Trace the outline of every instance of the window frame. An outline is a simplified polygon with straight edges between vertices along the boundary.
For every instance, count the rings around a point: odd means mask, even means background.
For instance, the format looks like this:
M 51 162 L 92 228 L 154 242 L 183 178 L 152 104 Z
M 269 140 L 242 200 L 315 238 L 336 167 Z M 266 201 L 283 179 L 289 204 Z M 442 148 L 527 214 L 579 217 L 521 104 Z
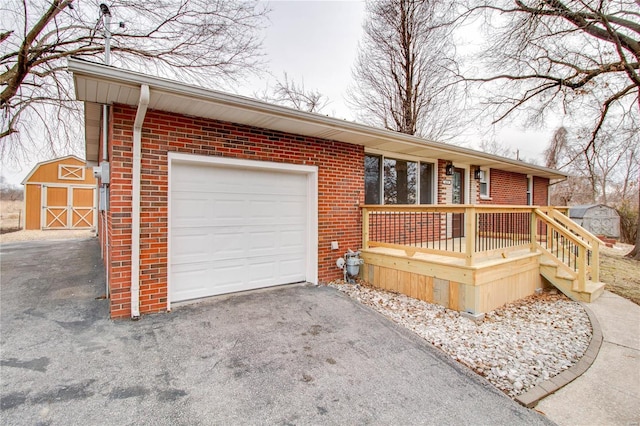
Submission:
M 438 160 L 429 158 L 410 156 L 388 152 L 373 150 L 365 150 L 365 156 L 376 156 L 380 158 L 379 163 L 380 170 L 378 194 L 380 204 L 375 205 L 394 205 L 385 203 L 384 188 L 384 183 L 385 179 L 384 174 L 384 161 L 385 159 L 415 162 L 417 166 L 416 169 L 417 173 L 416 182 L 416 200 L 415 205 L 433 205 L 437 204 L 438 194 L 438 187 L 437 183 L 438 177 Z M 432 165 L 431 177 L 432 183 L 432 202 L 427 204 L 420 204 L 421 177 L 420 174 L 421 163 L 431 163 Z
M 480 167 L 480 179 L 478 179 L 478 195 L 481 200 L 491 200 L 490 183 L 490 168 L 486 167 Z M 482 193 L 482 183 L 486 184 L 486 193 Z M 483 180 L 484 177 L 484 182 Z
M 528 175 L 526 176 L 527 180 L 527 186 L 526 195 L 528 204 L 526 204 L 530 206 L 534 205 L 534 197 L 533 199 L 534 193 L 534 179 L 533 175 Z
M 86 167 L 84 165 L 70 164 L 58 164 L 58 180 L 64 180 L 85 181 L 85 171 Z

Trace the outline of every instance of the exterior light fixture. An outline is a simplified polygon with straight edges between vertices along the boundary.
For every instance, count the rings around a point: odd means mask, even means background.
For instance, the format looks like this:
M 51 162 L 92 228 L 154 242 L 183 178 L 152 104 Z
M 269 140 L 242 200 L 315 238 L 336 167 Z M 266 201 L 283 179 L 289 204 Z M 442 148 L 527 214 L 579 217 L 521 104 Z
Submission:
M 479 180 L 481 177 L 481 170 L 479 166 L 475 166 L 474 173 L 474 179 Z
M 445 174 L 448 176 L 452 176 L 453 174 L 453 164 L 450 162 L 449 161 L 446 165 L 445 170 Z

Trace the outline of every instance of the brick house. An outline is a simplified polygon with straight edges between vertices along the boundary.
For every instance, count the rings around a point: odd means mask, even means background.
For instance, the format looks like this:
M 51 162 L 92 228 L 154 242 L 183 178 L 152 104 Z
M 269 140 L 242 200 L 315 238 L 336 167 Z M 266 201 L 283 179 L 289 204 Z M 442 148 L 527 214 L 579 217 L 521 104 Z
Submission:
M 109 164 L 102 168 L 99 231 L 103 249 L 113 319 L 170 310 L 173 303 L 219 294 L 297 282 L 323 283 L 342 277 L 335 260 L 348 249 L 361 249 L 363 242 L 361 205 L 547 205 L 549 184 L 567 177 L 558 171 L 449 144 L 439 143 L 312 113 L 307 113 L 250 99 L 84 61 L 69 60 L 77 99 L 85 103 L 86 158 L 90 165 Z

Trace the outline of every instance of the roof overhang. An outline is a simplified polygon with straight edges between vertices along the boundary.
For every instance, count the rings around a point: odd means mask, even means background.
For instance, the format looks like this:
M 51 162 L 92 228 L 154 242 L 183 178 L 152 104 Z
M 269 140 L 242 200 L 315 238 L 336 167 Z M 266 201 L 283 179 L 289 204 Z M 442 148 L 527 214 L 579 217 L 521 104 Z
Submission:
M 70 59 L 68 68 L 73 75 L 76 99 L 85 102 L 85 138 L 87 162 L 99 161 L 100 104 L 121 104 L 137 106 L 141 85 L 146 84 L 150 90 L 150 100 L 148 108 L 191 116 L 207 118 L 311 137 L 338 141 L 363 146 L 368 149 L 424 158 L 442 159 L 456 163 L 487 167 L 548 178 L 553 180 L 566 178 L 566 174 L 559 171 L 450 144 L 430 141 L 413 136 L 312 113 L 305 112 L 267 103 L 253 99 L 194 86 L 166 79 L 76 59 Z

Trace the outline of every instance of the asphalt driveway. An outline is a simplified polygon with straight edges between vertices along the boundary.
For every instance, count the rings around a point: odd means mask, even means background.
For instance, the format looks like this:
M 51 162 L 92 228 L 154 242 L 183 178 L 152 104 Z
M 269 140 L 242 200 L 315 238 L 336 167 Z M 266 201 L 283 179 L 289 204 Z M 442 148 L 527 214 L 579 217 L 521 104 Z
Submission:
M 292 286 L 210 299 L 177 308 L 170 314 L 144 315 L 140 321 L 109 321 L 107 301 L 98 298 L 105 292 L 98 240 L 76 240 L 0 244 L 1 269 L 0 296 L 0 421 L 3 425 L 46 424 L 64 425 L 189 424 L 523 424 L 552 424 L 546 418 L 513 402 L 480 378 L 441 354 L 416 336 L 328 287 Z

